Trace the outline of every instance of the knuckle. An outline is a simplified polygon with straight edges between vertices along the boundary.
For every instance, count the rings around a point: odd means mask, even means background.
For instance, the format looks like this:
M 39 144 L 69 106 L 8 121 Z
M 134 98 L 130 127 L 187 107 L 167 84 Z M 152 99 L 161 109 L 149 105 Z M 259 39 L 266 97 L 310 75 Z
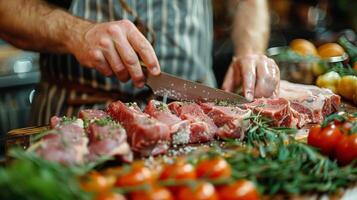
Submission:
M 155 60 L 151 59 L 147 61 L 146 62 L 145 64 L 149 67 L 152 68 L 157 66 L 157 62 Z
M 126 69 L 121 66 L 117 66 L 113 68 L 113 71 L 118 75 L 125 74 L 126 73 Z
M 123 57 L 123 61 L 126 65 L 131 66 L 136 65 L 138 63 L 138 59 L 137 56 L 133 55 L 127 55 Z
M 95 50 L 91 51 L 90 50 L 90 55 L 95 63 L 101 63 L 103 58 L 102 57 L 99 51 Z
M 144 78 L 142 74 L 133 74 L 135 75 L 131 75 L 133 76 L 131 77 L 134 82 L 140 82 L 144 80 Z
M 106 49 L 109 48 L 110 48 L 111 44 L 111 40 L 108 38 L 101 38 L 99 42 L 99 43 L 101 47 Z
M 134 25 L 130 20 L 124 19 L 123 20 L 119 20 L 121 21 L 119 22 L 121 26 L 126 27 L 124 28 L 129 28 L 129 29 L 133 27 Z
M 120 26 L 119 26 L 116 24 L 110 24 L 108 27 L 108 33 L 113 36 L 114 35 L 116 35 L 120 33 Z

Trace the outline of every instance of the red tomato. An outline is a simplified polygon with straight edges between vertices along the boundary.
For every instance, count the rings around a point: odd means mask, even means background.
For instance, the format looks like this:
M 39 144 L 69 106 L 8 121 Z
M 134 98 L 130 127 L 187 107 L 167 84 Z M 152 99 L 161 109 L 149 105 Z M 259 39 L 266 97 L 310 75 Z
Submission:
M 346 165 L 350 163 L 354 160 L 357 159 L 357 134 L 353 134 L 349 135 L 345 135 L 341 141 L 339 143 L 336 148 L 336 157 L 340 165 Z
M 131 166 L 131 170 L 127 173 L 118 177 L 117 178 L 115 185 L 119 187 L 135 186 L 145 184 L 151 184 L 154 180 L 153 175 L 150 170 L 146 167 L 140 164 L 134 164 Z
M 342 134 L 338 128 L 333 124 L 328 124 L 325 128 L 321 129 L 319 125 L 311 128 L 308 137 L 308 144 L 317 148 L 325 155 L 329 155 L 333 153 L 335 148 L 341 139 L 342 138 Z
M 172 164 L 165 165 L 159 179 L 162 180 L 174 179 L 181 180 L 192 180 L 196 179 L 196 175 L 195 170 L 192 164 L 190 164 L 182 160 L 178 160 L 178 161 Z
M 196 185 L 192 187 L 186 186 L 180 189 L 179 194 L 178 192 L 177 200 L 218 200 L 218 197 L 214 187 L 211 183 L 207 182 L 198 182 L 197 185 Z
M 193 165 L 188 163 L 183 160 L 179 160 L 172 164 L 166 165 L 165 165 L 159 179 L 162 180 L 178 180 L 183 181 L 188 180 L 192 180 L 196 179 L 196 173 L 194 168 Z M 172 186 L 168 187 L 172 193 L 176 194 L 181 187 L 182 186 Z
M 320 125 L 316 125 L 310 128 L 307 140 L 308 144 L 315 147 L 316 146 L 318 145 L 319 141 L 319 137 L 318 137 L 321 131 L 321 127 Z
M 202 178 L 216 179 L 229 178 L 231 177 L 232 171 L 230 166 L 224 158 L 220 157 L 215 157 L 217 158 L 202 160 L 196 167 L 196 169 L 197 177 Z
M 130 194 L 130 199 L 133 200 L 173 200 L 173 197 L 169 190 L 167 188 L 155 186 L 151 189 L 150 190 L 134 192 Z
M 97 172 L 90 172 L 89 174 L 82 178 L 81 177 L 80 184 L 81 188 L 86 191 L 91 192 L 101 192 L 106 191 L 113 187 L 115 182 L 115 177 L 113 176 L 104 176 Z
M 123 200 L 127 199 L 122 195 L 117 193 L 107 192 L 109 193 L 102 193 L 98 195 L 95 199 L 96 200 Z
M 219 199 L 230 200 L 258 200 L 259 198 L 259 194 L 255 186 L 251 181 L 245 180 L 239 180 L 235 182 L 234 183 L 219 187 L 218 190 Z

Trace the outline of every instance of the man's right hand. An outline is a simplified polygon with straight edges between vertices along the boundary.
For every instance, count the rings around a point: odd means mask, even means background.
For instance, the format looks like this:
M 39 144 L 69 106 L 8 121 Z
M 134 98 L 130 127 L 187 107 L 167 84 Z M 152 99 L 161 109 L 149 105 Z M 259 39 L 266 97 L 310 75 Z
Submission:
M 115 75 L 120 81 L 126 82 L 131 78 L 135 87 L 143 87 L 145 79 L 139 61 L 139 57 L 147 67 L 150 73 L 157 76 L 160 72 L 160 68 L 159 63 L 153 48 L 142 34 L 133 23 L 127 20 L 121 20 L 119 21 L 93 24 L 89 23 L 75 31 L 78 35 L 74 36 L 75 40 L 68 41 L 68 48 L 71 52 L 81 64 L 87 67 L 96 69 L 104 75 L 107 76 Z

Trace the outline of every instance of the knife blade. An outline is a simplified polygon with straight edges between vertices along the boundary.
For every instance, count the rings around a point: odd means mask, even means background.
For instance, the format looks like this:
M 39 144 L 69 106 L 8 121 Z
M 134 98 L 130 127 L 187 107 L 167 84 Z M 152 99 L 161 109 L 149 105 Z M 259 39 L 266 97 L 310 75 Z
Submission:
M 163 72 L 160 73 L 160 75 L 156 76 L 150 74 L 144 66 L 143 69 L 146 79 L 146 85 L 153 91 L 154 95 L 163 97 L 167 97 L 174 100 L 189 101 L 207 101 L 226 100 L 231 101 L 238 104 L 247 103 L 249 102 L 243 96 L 207 86 L 202 84 L 180 78 L 170 74 Z

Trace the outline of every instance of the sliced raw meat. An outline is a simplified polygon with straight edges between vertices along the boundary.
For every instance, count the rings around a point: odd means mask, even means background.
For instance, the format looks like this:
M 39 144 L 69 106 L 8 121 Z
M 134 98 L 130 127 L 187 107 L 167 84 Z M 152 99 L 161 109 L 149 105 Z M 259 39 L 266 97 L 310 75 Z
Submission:
M 161 122 L 168 125 L 170 128 L 171 138 L 172 144 L 185 144 L 190 143 L 190 133 L 191 135 L 190 126 L 190 122 L 187 120 L 182 120 L 177 116 L 170 111 L 167 104 L 164 103 L 156 100 L 151 100 L 147 105 L 144 111 L 146 113 Z
M 245 131 L 249 124 L 249 120 L 243 120 L 251 115 L 251 111 L 242 109 L 235 106 L 224 106 L 216 105 L 213 103 L 200 103 L 201 107 L 204 111 L 213 121 L 218 128 L 216 135 L 219 138 L 236 138 L 243 139 Z
M 129 144 L 131 145 L 133 151 L 137 152 L 144 156 L 161 154 L 166 152 L 168 148 L 170 141 L 170 130 L 169 126 L 155 119 L 144 113 L 140 110 L 136 104 L 129 104 L 127 105 L 119 101 L 111 103 L 108 107 L 107 111 L 112 117 L 123 125 L 127 132 Z
M 205 142 L 212 140 L 217 130 L 217 127 L 212 120 L 212 119 L 207 116 L 203 111 L 199 105 L 195 103 L 183 102 L 173 102 L 168 105 L 169 109 L 183 120 L 188 120 L 190 123 L 190 129 L 191 133 L 190 138 L 190 143 L 194 143 Z
M 114 156 L 120 160 L 127 162 L 132 161 L 133 157 L 132 152 L 128 143 L 127 142 L 127 138 L 125 129 L 118 124 L 112 121 L 108 120 L 106 122 L 100 121 L 100 123 L 97 121 L 90 123 L 88 127 L 89 147 L 89 160 L 93 161 L 103 156 Z
M 80 110 L 78 114 L 78 117 L 84 120 L 90 120 L 101 119 L 109 117 L 109 116 L 106 112 L 102 110 L 92 109 L 87 109 L 83 110 Z
M 84 124 L 82 119 L 77 119 L 74 117 L 64 117 L 52 116 L 50 120 L 50 128 L 53 129 L 61 125 L 68 124 L 75 124 L 82 128 L 83 128 Z
M 32 149 L 41 157 L 47 160 L 51 161 L 55 161 L 60 163 L 64 165 L 69 165 L 80 164 L 85 161 L 85 157 L 88 153 L 87 145 L 88 141 L 83 128 L 79 124 L 83 124 L 83 120 L 78 119 L 71 122 L 69 121 L 58 123 L 55 128 L 50 130 L 40 141 L 33 145 Z
M 328 89 L 319 88 L 315 86 L 309 85 L 296 84 L 285 81 L 281 81 L 280 88 L 280 97 L 284 98 L 290 101 L 291 107 L 299 113 L 308 116 L 304 117 L 308 123 L 321 123 L 325 116 L 337 111 L 341 102 L 340 101 L 340 97 L 332 92 Z
M 250 103 L 244 105 L 246 108 L 251 109 L 254 113 L 259 114 L 273 120 L 272 123 L 275 126 L 296 127 L 299 123 L 298 118 L 296 118 L 300 116 L 294 116 L 291 109 L 289 101 L 283 98 L 274 99 L 270 99 L 260 98 L 262 99 L 257 99 Z

